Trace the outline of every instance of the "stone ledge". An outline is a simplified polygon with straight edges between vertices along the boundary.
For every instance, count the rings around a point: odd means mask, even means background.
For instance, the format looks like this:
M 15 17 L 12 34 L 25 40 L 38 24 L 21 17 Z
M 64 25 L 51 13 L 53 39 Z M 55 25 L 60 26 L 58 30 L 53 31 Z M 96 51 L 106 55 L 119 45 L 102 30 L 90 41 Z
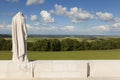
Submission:
M 30 80 L 35 80 L 39 79 L 44 80 L 55 80 L 53 79 L 62 80 L 68 80 L 72 79 L 77 80 L 77 79 L 88 80 L 120 80 L 120 60 L 64 60 L 41 60 L 33 61 L 28 63 L 31 70 L 27 71 L 21 71 L 16 64 L 15 64 L 10 60 L 0 60 L 0 80 L 8 79 L 8 78 L 12 80 Z M 89 63 L 89 68 L 88 66 Z
M 105 60 L 107 61 L 98 60 L 100 61 L 94 61 L 90 62 L 90 77 L 99 77 L 97 78 L 106 77 L 120 77 L 120 61 L 114 60 L 109 60 L 111 61 Z

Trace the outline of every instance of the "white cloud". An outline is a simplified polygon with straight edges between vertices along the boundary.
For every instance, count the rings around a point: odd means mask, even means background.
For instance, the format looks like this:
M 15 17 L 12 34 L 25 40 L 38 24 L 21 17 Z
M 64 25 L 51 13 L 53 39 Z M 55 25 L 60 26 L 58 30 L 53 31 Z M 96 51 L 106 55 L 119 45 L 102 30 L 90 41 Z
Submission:
M 34 24 L 35 26 L 39 26 L 40 24 L 40 22 L 35 22 Z
M 42 18 L 45 22 L 54 22 L 54 18 L 52 18 L 50 13 L 44 10 L 43 9 L 40 13 L 40 14 Z
M 36 22 L 33 24 L 34 28 L 32 27 L 33 28 L 29 28 L 29 32 L 34 33 L 45 34 L 62 34 L 75 32 L 75 27 L 70 25 L 66 26 L 56 25 L 57 26 L 54 25 L 50 26 L 52 25 L 45 23 L 47 24 L 44 23 Z M 29 25 L 28 24 L 28 26 L 29 26 Z M 58 26 L 59 26 L 59 27 L 58 28 Z M 63 33 L 61 33 L 61 32 L 62 32 Z
M 10 34 L 11 33 L 12 25 L 11 24 L 7 24 L 3 23 L 1 24 L 0 25 L 0 33 L 5 34 Z
M 20 0 L 7 0 L 5 1 L 12 2 L 18 2 Z
M 111 29 L 106 25 L 103 25 L 99 26 L 95 26 L 91 28 L 93 31 L 98 32 L 109 31 Z
M 55 11 L 53 10 L 52 12 L 58 15 L 65 15 L 67 11 L 67 8 L 62 6 L 63 5 L 59 5 L 55 4 Z
M 111 28 L 111 31 L 116 32 L 120 32 L 120 22 L 116 23 L 114 23 Z
M 120 27 L 120 23 L 115 23 L 114 22 L 113 27 L 117 27 L 115 28 Z
M 12 25 L 10 24 L 6 24 L 4 23 L 0 25 L 0 30 L 7 32 L 8 30 L 8 32 L 12 30 Z M 26 24 L 26 26 L 29 32 L 31 30 L 32 32 L 34 28 L 29 24 Z
M 57 30 L 57 28 L 53 26 L 51 27 L 42 27 L 42 30 L 47 31 L 53 31 Z
M 98 17 L 100 19 L 104 21 L 109 21 L 113 20 L 113 15 L 110 13 L 104 12 L 106 13 L 101 12 L 97 12 L 96 14 Z
M 69 10 L 66 9 L 68 8 L 61 6 L 63 5 L 57 5 L 56 3 L 55 8 L 55 10 L 51 10 L 51 13 L 53 13 L 57 15 L 61 15 L 66 16 L 72 19 L 72 22 L 76 23 L 85 21 L 89 19 L 92 19 L 94 16 L 90 13 L 80 8 L 76 7 L 74 7 Z
M 30 19 L 33 21 L 37 21 L 38 19 L 37 15 L 31 15 Z
M 102 33 L 103 34 L 107 32 L 112 35 L 118 33 L 116 34 L 120 33 L 120 22 L 118 22 L 110 25 L 106 25 L 94 26 L 89 30 L 91 33 L 98 34 Z
M 119 21 L 120 23 L 120 18 L 116 17 L 115 19 L 114 17 L 114 21 L 118 23 Z
M 71 31 L 74 29 L 74 26 L 65 26 L 65 28 L 63 29 Z
M 43 4 L 45 0 L 27 0 L 26 5 L 29 5 L 27 6 L 32 5 Z
M 6 30 L 4 29 L 11 30 L 12 25 L 10 24 L 4 24 L 4 23 L 0 25 L 0 29 Z
M 30 24 L 26 24 L 27 29 L 32 29 L 33 28 Z
M 89 19 L 92 19 L 93 17 L 93 15 L 86 11 L 80 8 L 74 7 L 73 8 L 72 7 L 68 13 L 67 11 L 67 16 L 73 20 L 71 21 L 76 23 L 85 21 Z

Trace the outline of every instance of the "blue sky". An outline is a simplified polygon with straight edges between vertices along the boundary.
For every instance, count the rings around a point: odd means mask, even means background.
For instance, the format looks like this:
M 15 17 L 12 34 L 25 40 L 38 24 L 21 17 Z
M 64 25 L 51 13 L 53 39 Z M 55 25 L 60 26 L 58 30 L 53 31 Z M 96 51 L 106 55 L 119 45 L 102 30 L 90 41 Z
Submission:
M 12 18 L 17 12 L 21 11 L 25 15 L 27 24 L 28 34 L 44 34 L 49 35 L 47 34 L 56 35 L 120 35 L 120 4 L 119 6 L 120 0 L 1 0 L 0 3 L 0 34 L 11 34 L 11 28 Z

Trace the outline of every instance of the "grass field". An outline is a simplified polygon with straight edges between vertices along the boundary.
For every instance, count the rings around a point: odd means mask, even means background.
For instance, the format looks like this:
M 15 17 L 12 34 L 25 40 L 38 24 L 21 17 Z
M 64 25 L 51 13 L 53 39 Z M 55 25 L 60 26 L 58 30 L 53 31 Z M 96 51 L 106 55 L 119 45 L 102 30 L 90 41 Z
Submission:
M 34 42 L 38 40 L 45 39 L 59 39 L 60 41 L 67 38 L 73 39 L 77 39 L 75 40 L 81 41 L 85 39 L 83 38 L 72 38 L 68 37 L 60 38 L 50 38 L 44 37 L 46 38 L 41 37 L 43 38 L 39 37 L 29 37 L 27 41 L 30 42 Z
M 37 52 L 33 51 L 29 51 L 28 54 L 29 52 L 28 56 L 29 60 L 104 60 L 102 59 L 107 60 L 112 60 L 110 59 L 114 60 L 113 59 L 117 60 L 120 59 L 120 50 L 96 50 L 96 51 L 94 50 L 92 51 L 71 51 L 57 52 L 41 52 L 35 51 Z M 12 57 L 12 53 L 9 51 L 0 51 L 0 60 L 10 60 Z
M 38 40 L 45 39 L 59 39 L 60 41 L 67 38 L 79 40 L 77 41 L 81 41 L 86 40 L 90 42 L 95 40 L 91 40 L 90 37 L 74 37 L 70 36 L 68 37 L 28 37 L 27 42 L 34 42 Z M 119 36 L 95 36 L 96 39 L 104 39 L 115 38 L 113 39 L 117 38 L 120 38 Z M 13 39 L 11 38 L 5 38 L 3 39 L 9 40 Z

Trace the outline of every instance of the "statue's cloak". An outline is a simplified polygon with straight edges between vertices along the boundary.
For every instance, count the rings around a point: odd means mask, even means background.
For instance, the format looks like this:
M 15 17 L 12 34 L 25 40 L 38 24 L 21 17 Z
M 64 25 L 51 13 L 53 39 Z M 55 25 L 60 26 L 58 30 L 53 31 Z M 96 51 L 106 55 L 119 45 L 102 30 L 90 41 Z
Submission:
M 26 42 L 27 38 L 27 34 L 26 21 L 24 15 L 23 16 L 22 12 L 18 12 L 13 18 L 12 21 L 12 49 L 13 55 L 12 60 L 16 62 L 19 61 L 23 61 L 21 62 L 25 61 L 28 61 L 27 56 L 27 43 Z

